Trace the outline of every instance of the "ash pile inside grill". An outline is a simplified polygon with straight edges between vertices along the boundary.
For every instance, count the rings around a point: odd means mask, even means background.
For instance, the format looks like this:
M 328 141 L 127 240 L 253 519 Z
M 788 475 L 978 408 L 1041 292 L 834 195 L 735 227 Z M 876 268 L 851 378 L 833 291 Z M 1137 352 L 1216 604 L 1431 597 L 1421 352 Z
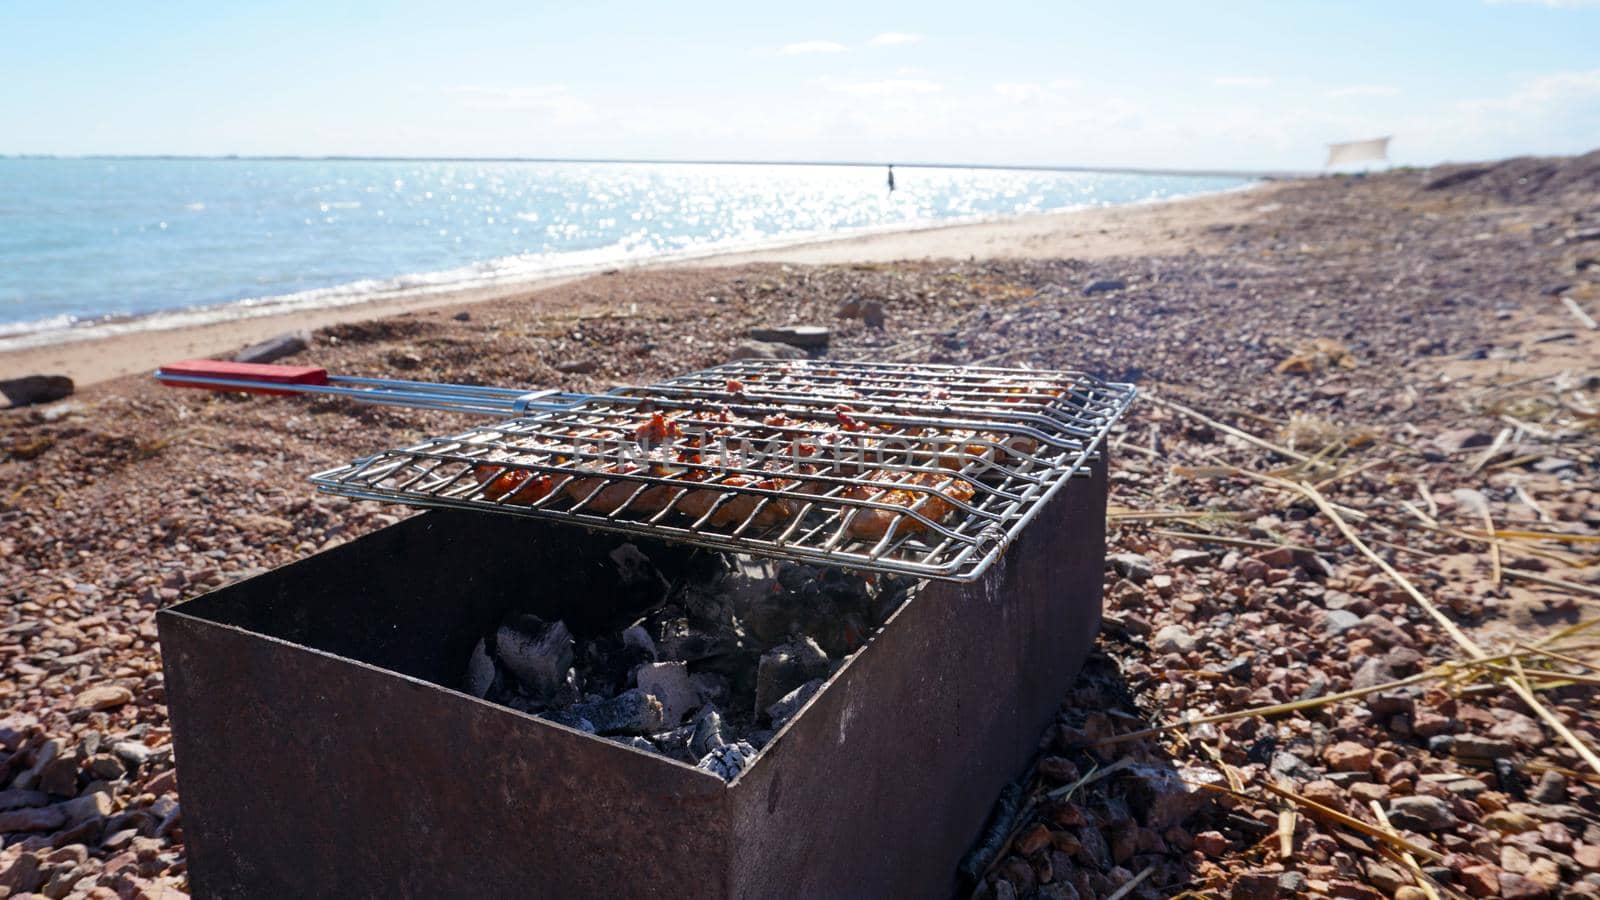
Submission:
M 511 613 L 476 645 L 468 662 L 465 688 L 473 695 L 644 750 L 664 754 L 731 780 L 907 597 L 911 579 L 856 574 L 839 569 L 716 553 L 697 553 L 687 571 L 667 580 L 634 543 L 619 546 L 610 557 L 632 587 L 634 609 L 645 596 L 645 610 L 623 628 L 578 636 L 563 622 L 520 611 Z

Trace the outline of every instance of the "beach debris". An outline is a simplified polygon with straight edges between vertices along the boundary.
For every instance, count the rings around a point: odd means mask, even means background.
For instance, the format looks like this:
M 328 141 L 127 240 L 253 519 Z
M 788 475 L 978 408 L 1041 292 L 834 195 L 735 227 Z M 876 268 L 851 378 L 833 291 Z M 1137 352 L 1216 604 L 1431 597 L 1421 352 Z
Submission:
M 1316 338 L 1298 343 L 1291 355 L 1277 364 L 1274 371 L 1280 374 L 1312 375 L 1331 369 L 1355 369 L 1358 364 L 1354 356 L 1342 342 L 1326 338 Z
M 235 353 L 232 359 L 236 362 L 264 364 L 274 362 L 278 360 L 306 350 L 310 343 L 310 334 L 304 331 L 298 331 L 281 334 L 255 344 L 250 345 Z
M 807 349 L 819 349 L 828 347 L 831 335 L 831 330 L 823 326 L 809 325 L 758 326 L 749 329 L 748 336 L 751 340 L 773 343 L 779 343 Z
M 730 355 L 731 360 L 752 359 L 799 359 L 807 357 L 805 351 L 789 344 L 754 340 L 744 340 L 736 343 Z
M 57 375 L 27 375 L 19 378 L 0 380 L 0 392 L 7 400 L 11 408 L 50 403 L 72 395 L 75 388 L 73 380 L 67 376 Z

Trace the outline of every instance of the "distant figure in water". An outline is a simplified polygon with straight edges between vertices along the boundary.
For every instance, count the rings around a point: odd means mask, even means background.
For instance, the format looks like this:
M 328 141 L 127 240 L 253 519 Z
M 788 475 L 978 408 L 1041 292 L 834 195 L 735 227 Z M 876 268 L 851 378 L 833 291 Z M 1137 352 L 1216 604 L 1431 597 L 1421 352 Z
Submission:
M 888 165 L 887 183 L 889 193 L 893 193 L 895 189 L 895 181 L 893 169 L 893 164 Z

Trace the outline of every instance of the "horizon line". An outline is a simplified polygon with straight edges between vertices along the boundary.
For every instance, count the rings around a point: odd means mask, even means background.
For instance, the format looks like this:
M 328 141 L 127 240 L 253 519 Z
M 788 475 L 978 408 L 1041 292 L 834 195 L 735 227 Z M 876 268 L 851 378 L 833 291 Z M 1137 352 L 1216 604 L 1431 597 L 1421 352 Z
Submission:
M 587 164 L 775 166 L 798 166 L 876 168 L 895 166 L 905 168 L 1019 171 L 1271 179 L 1314 177 L 1324 173 L 1318 170 L 1189 168 L 1042 164 L 966 163 L 907 161 L 687 159 L 594 157 L 440 156 L 343 155 L 167 154 L 112 154 L 0 153 L 0 158 L 224 161 L 397 162 L 518 163 Z

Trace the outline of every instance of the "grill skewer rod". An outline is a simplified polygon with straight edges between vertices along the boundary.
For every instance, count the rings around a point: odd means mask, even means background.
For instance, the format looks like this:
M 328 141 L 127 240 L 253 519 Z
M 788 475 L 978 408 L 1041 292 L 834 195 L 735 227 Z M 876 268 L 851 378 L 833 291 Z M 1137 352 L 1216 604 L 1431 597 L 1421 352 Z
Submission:
M 371 404 L 454 411 L 498 416 L 567 411 L 579 404 L 599 399 L 596 395 L 577 394 L 551 390 L 526 391 L 517 389 L 354 376 L 329 375 L 325 368 L 230 362 L 200 359 L 162 365 L 154 374 L 164 385 L 227 392 L 240 392 L 279 395 L 297 394 L 341 396 Z

